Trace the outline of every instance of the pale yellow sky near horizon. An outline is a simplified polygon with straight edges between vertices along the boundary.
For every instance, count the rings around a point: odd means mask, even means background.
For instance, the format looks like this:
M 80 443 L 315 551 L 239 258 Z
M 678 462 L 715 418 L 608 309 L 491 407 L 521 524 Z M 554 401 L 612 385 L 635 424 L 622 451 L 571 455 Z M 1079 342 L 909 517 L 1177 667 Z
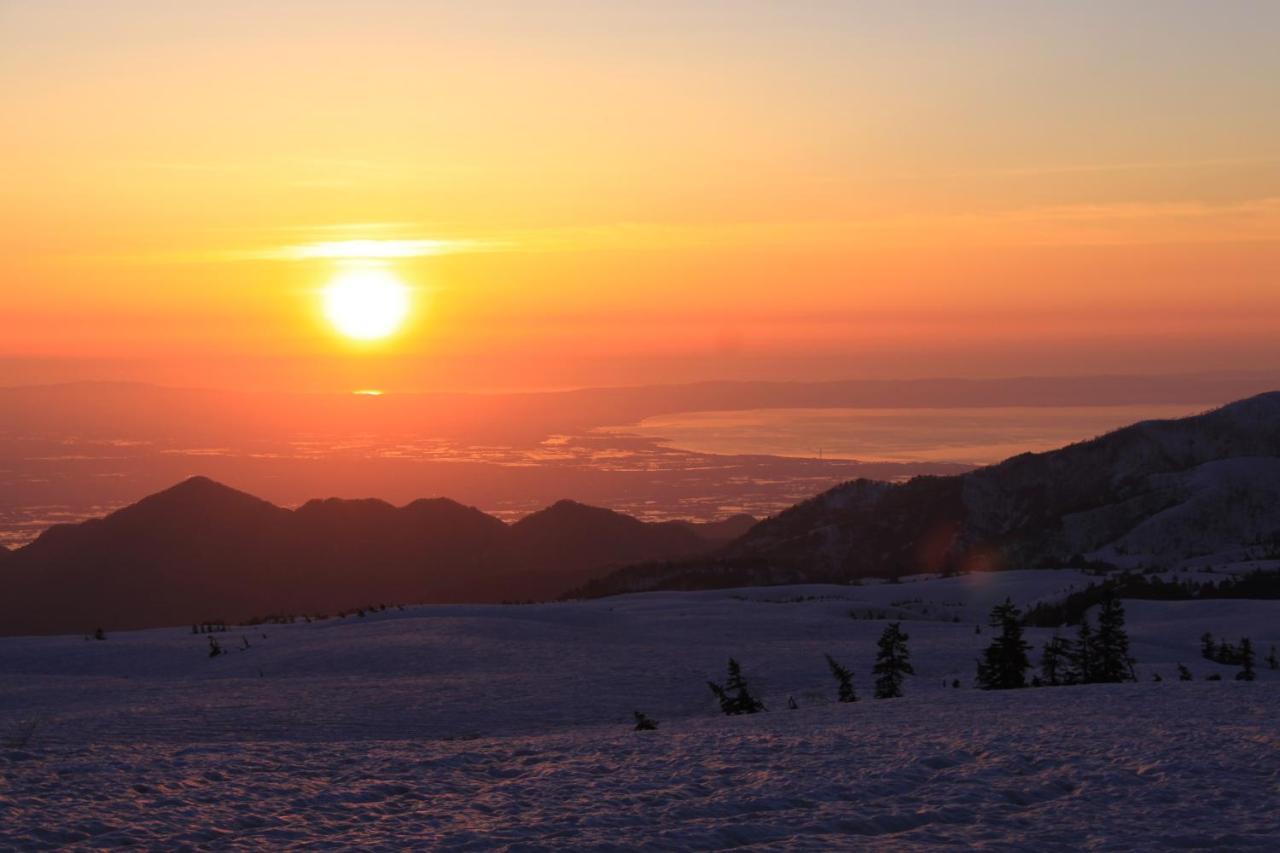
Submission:
M 102 378 L 252 388 L 535 388 L 717 378 L 812 378 L 1277 368 L 1280 295 L 1280 3 L 950 3 L 290 2 L 200 4 L 0 1 L 0 154 L 6 165 L 0 200 L 0 383 Z M 410 314 L 398 334 L 374 344 L 344 341 L 325 323 L 318 294 L 343 262 L 373 256 L 413 289 Z

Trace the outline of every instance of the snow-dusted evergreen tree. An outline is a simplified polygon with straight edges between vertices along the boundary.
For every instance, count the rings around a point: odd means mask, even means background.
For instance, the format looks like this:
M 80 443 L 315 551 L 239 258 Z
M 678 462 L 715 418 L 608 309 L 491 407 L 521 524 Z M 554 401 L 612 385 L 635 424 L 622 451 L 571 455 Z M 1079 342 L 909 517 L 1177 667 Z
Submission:
M 873 670 L 877 677 L 875 681 L 875 695 L 876 699 L 897 698 L 902 696 L 903 675 L 914 674 L 914 670 L 909 661 L 910 655 L 907 643 L 909 636 L 901 631 L 899 623 L 891 623 L 883 632 L 878 642 L 877 660 Z
M 1236 676 L 1236 680 L 1249 681 L 1255 680 L 1256 675 L 1254 667 L 1255 659 L 1255 654 L 1250 637 L 1241 638 L 1239 649 L 1242 669 Z
M 989 625 L 1000 632 L 987 649 L 977 667 L 977 683 L 981 689 L 1005 689 L 1026 687 L 1026 673 L 1030 666 L 1027 653 L 1031 646 L 1023 640 L 1019 611 L 1010 599 L 1006 598 L 1005 602 L 993 608 L 989 620 Z
M 708 680 L 708 685 L 719 702 L 722 712 L 728 715 L 753 714 L 766 709 L 764 705 L 749 692 L 745 679 L 742 675 L 740 666 L 736 660 L 731 658 L 728 663 L 728 678 L 726 684 L 722 685 Z
M 1095 648 L 1094 660 L 1095 670 L 1092 681 L 1108 683 L 1116 683 L 1133 680 L 1133 662 L 1129 655 L 1129 641 L 1124 626 L 1125 613 L 1119 599 L 1108 597 L 1102 604 L 1098 620 L 1098 631 L 1094 638 Z
M 1055 634 L 1044 646 L 1041 657 L 1041 671 L 1044 683 L 1051 686 L 1056 686 L 1066 683 L 1068 677 L 1069 659 L 1072 652 L 1070 641 Z
M 838 681 L 838 701 L 844 703 L 856 702 L 857 700 L 852 681 L 852 672 L 837 662 L 831 655 L 826 654 L 826 660 L 833 676 Z

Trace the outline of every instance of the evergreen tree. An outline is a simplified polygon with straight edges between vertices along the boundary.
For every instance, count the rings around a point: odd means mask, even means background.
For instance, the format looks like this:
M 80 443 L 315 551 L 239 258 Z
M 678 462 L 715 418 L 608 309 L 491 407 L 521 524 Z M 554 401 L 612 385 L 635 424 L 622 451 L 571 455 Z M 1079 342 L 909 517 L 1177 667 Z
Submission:
M 793 696 L 789 696 L 787 706 L 789 710 L 796 710 L 800 707 Z
M 723 686 L 715 682 L 708 680 L 708 686 L 716 698 L 718 702 L 722 712 L 728 715 L 736 713 L 733 709 L 734 707 L 733 701 Z
M 1242 668 L 1241 672 L 1237 673 L 1236 680 L 1253 681 L 1257 677 L 1254 669 L 1255 655 L 1250 637 L 1241 638 L 1240 645 L 1240 656 Z
M 725 686 L 708 680 L 708 685 L 719 702 L 722 712 L 728 715 L 753 714 L 766 709 L 763 703 L 750 694 L 745 680 L 742 675 L 740 666 L 736 660 L 731 658 L 728 663 L 728 678 Z
M 906 644 L 910 636 L 901 631 L 899 623 L 891 623 L 883 632 L 878 642 L 877 660 L 873 670 L 877 677 L 875 681 L 875 698 L 881 699 L 902 697 L 903 675 L 915 673 L 909 661 L 910 655 Z
M 1096 664 L 1095 660 L 1096 644 L 1092 629 L 1087 619 L 1082 619 L 1075 642 L 1071 644 L 1070 662 L 1068 672 L 1068 683 L 1075 684 L 1084 684 L 1093 683 L 1096 679 Z
M 103 628 L 98 627 L 93 635 L 96 640 L 105 640 L 106 638 Z
M 1269 669 L 1274 670 L 1280 669 L 1280 659 L 1278 659 L 1275 645 L 1271 645 L 1269 654 L 1266 659 Z
M 1070 641 L 1055 634 L 1044 646 L 1041 658 L 1041 670 L 1044 682 L 1051 686 L 1057 686 L 1065 683 L 1068 675 L 1069 661 L 1072 651 Z
M 852 681 L 852 672 L 837 662 L 830 654 L 824 655 L 833 676 L 838 681 L 838 701 L 843 703 L 856 702 L 857 700 Z
M 1217 650 L 1212 633 L 1206 632 L 1201 636 L 1201 647 L 1202 657 L 1209 660 L 1215 660 L 1217 656 Z
M 1098 682 L 1111 683 L 1133 680 L 1132 669 L 1132 661 L 1129 655 L 1129 641 L 1124 626 L 1124 609 L 1119 599 L 1109 596 L 1102 604 L 1098 621 L 1098 631 L 1095 638 L 1095 672 L 1093 680 Z
M 212 658 L 221 655 L 223 651 L 220 645 L 214 637 L 208 637 L 210 647 L 209 652 L 209 657 Z
M 1193 681 L 1193 676 L 1189 669 L 1183 664 L 1179 663 L 1178 666 L 1179 681 Z
M 977 681 L 981 689 L 1005 689 L 1026 687 L 1026 672 L 1031 667 L 1027 655 L 1030 646 L 1023 639 L 1019 612 L 1010 599 L 1006 598 L 1005 602 L 992 609 L 988 625 L 1001 632 L 987 649 L 977 667 Z
M 633 711 L 635 722 L 634 730 L 639 731 L 651 731 L 657 729 L 658 723 L 639 711 Z

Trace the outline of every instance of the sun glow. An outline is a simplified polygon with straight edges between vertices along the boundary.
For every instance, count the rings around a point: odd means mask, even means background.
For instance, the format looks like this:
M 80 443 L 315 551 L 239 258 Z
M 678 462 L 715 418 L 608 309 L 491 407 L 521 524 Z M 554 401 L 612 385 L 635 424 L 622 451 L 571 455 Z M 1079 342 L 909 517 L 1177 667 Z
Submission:
M 410 305 L 409 288 L 388 269 L 363 267 L 340 272 L 325 288 L 323 298 L 325 316 L 337 331 L 348 338 L 369 341 L 385 338 L 401 327 L 408 313 Z

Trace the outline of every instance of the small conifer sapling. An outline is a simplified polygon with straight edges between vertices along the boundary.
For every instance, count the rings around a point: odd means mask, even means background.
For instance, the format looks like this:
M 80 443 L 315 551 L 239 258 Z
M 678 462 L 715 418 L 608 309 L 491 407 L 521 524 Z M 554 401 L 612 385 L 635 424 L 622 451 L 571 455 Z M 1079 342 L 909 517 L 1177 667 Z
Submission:
M 1235 676 L 1236 680 L 1247 681 L 1254 681 L 1256 678 L 1256 673 L 1254 667 L 1255 655 L 1250 637 L 1241 638 L 1240 645 L 1240 656 L 1242 668 L 1240 672 Z
M 634 711 L 635 731 L 652 731 L 657 729 L 658 725 L 657 721 L 650 718 L 642 712 L 638 711 Z
M 851 671 L 837 662 L 831 655 L 827 654 L 825 657 L 832 675 L 838 681 L 838 689 L 837 698 L 839 702 L 844 703 L 857 702 L 857 697 L 853 685 Z
M 766 709 L 763 703 L 750 693 L 745 679 L 742 675 L 740 666 L 736 660 L 731 658 L 728 663 L 728 678 L 724 686 L 708 680 L 708 685 L 718 701 L 722 712 L 728 715 L 753 714 Z

